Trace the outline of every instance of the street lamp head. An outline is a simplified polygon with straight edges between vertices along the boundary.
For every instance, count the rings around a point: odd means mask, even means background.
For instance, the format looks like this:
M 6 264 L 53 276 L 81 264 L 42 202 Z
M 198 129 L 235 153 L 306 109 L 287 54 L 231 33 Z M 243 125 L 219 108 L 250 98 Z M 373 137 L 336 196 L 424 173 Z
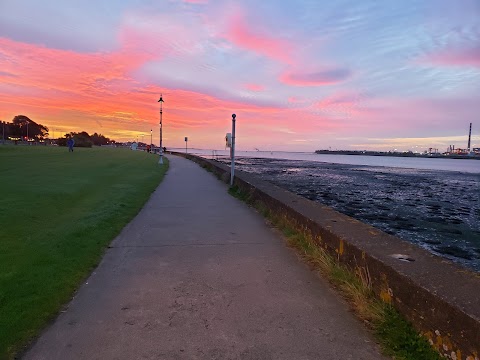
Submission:
M 159 100 L 157 101 L 160 102 L 164 102 L 162 95 L 161 95 Z
M 236 118 L 236 114 L 232 114 L 232 118 L 235 119 Z

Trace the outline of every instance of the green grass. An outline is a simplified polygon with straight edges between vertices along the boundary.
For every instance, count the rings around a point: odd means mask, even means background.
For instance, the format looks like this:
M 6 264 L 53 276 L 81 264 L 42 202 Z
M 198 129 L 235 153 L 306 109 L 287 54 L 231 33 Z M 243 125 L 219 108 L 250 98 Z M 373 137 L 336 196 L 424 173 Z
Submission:
M 0 359 L 13 358 L 57 313 L 100 260 L 106 246 L 138 212 L 161 180 L 168 166 L 168 161 L 163 167 L 158 165 L 158 157 L 148 153 L 110 148 L 77 149 L 69 154 L 66 148 L 42 147 L 0 146 Z
M 335 258 L 331 256 L 312 239 L 311 235 L 304 231 L 298 230 L 294 223 L 286 216 L 272 212 L 269 208 L 259 201 L 254 201 L 249 194 L 240 190 L 236 185 L 228 189 L 230 194 L 254 207 L 278 229 L 282 232 L 290 246 L 295 249 L 304 259 L 329 280 L 332 285 L 347 299 L 356 315 L 371 329 L 386 355 L 398 360 L 439 360 L 443 358 L 431 347 L 427 340 L 418 333 L 411 324 L 390 305 L 386 304 L 376 297 L 372 290 L 369 274 L 365 272 L 354 273 L 338 262 Z

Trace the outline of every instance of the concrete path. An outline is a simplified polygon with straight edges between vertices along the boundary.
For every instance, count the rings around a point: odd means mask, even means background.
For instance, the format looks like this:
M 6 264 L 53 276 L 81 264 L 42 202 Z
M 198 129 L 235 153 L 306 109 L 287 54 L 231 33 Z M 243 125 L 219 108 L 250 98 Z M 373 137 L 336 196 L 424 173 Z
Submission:
M 25 359 L 71 360 L 80 359 L 189 359 L 256 359 L 277 360 L 330 359 L 383 359 L 371 337 L 360 322 L 348 310 L 347 305 L 286 246 L 282 238 L 265 224 L 264 219 L 252 209 L 228 194 L 226 186 L 196 164 L 182 158 L 170 156 L 170 168 L 164 180 L 141 212 L 113 242 L 100 265 L 79 291 L 68 307 L 46 331 L 25 355 Z

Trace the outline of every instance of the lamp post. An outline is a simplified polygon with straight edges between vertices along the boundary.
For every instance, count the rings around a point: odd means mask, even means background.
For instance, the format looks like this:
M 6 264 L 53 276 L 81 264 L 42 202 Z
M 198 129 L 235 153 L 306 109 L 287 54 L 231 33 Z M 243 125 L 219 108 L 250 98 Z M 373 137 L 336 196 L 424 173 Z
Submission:
M 159 164 L 163 164 L 163 151 L 162 132 L 162 116 L 163 112 L 162 109 L 162 105 L 164 101 L 161 93 L 160 98 L 158 101 L 160 104 L 160 127 L 159 131 L 160 139 L 160 147 L 159 151 L 160 156 L 159 160 Z
M 28 119 L 26 122 L 27 126 L 26 131 L 27 145 L 28 143 L 29 137 L 28 128 L 29 122 Z
M 153 141 L 152 142 L 153 138 L 153 129 L 151 129 L 151 138 L 150 149 L 152 149 L 152 145 Z

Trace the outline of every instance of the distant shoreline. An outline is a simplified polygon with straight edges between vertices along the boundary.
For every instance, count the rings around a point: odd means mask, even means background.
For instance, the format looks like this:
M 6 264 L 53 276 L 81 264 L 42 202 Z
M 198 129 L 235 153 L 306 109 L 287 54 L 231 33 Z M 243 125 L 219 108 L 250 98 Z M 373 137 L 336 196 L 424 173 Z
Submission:
M 375 156 L 402 157 L 426 158 L 445 159 L 455 159 L 476 160 L 480 160 L 480 155 L 455 155 L 433 154 L 417 154 L 409 152 L 402 153 L 396 152 L 385 152 L 363 151 L 357 151 L 339 150 L 335 151 L 327 150 L 316 150 L 314 154 L 341 155 L 352 155 Z

